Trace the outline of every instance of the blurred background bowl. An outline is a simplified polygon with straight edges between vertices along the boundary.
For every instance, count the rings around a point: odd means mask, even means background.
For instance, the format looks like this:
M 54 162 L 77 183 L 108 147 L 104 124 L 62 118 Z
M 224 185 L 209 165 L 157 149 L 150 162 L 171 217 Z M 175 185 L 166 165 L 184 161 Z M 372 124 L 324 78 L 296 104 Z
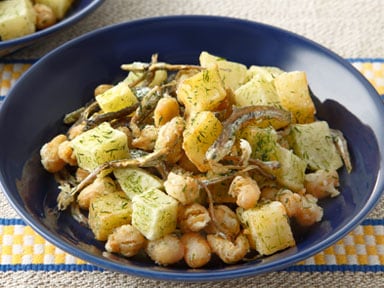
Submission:
M 48 36 L 62 30 L 67 27 L 76 23 L 85 17 L 101 5 L 104 0 L 75 0 L 72 6 L 65 17 L 60 21 L 52 26 L 47 28 L 25 36 L 9 40 L 4 41 L 0 41 L 0 57 L 5 56 L 22 48 L 35 43 L 38 43 L 38 41 L 42 41 L 49 40 Z
M 270 26 L 248 21 L 224 17 L 204 16 L 173 16 L 137 20 L 111 26 L 89 33 L 67 43 L 51 52 L 36 63 L 21 77 L 9 93 L 0 111 L 0 181 L 7 198 L 26 223 L 53 244 L 67 252 L 103 268 L 144 277 L 167 280 L 200 281 L 228 279 L 279 270 L 305 259 L 323 250 L 342 238 L 362 221 L 379 200 L 383 189 L 383 156 L 384 138 L 382 126 L 384 119 L 383 103 L 375 90 L 363 76 L 349 63 L 324 47 L 295 34 Z M 324 219 L 297 239 L 297 246 L 257 260 L 230 265 L 225 265 L 216 260 L 202 269 L 188 269 L 184 264 L 160 267 L 145 257 L 135 257 L 128 259 L 117 256 L 105 257 L 103 244 L 95 240 L 90 230 L 77 223 L 68 213 L 54 214 L 58 189 L 53 176 L 44 171 L 40 163 L 39 148 L 56 134 L 64 132 L 66 127 L 61 123 L 65 114 L 82 106 L 92 98 L 94 88 L 101 83 L 116 83 L 127 74 L 119 68 L 121 64 L 136 61 L 148 62 L 153 53 L 159 53 L 159 62 L 198 64 L 198 55 L 204 50 L 227 59 L 247 64 L 277 66 L 287 71 L 302 70 L 306 72 L 317 111 L 318 118 L 328 121 L 330 127 L 342 131 L 348 141 L 354 169 L 350 175 L 344 170 L 340 171 L 341 195 L 333 199 L 324 200 L 319 203 L 324 209 Z

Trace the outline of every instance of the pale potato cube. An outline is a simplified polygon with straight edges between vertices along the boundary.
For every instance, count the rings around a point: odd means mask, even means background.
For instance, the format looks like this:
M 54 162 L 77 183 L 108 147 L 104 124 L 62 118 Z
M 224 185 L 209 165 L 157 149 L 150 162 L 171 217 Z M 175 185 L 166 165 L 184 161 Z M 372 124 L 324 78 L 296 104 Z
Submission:
M 35 24 L 36 20 L 36 14 L 34 9 L 30 0 L 9 0 L 5 1 L 0 1 L 0 41 L 4 41 L 24 36 L 35 32 L 36 30 Z
M 142 233 L 148 240 L 155 240 L 173 232 L 176 228 L 178 208 L 178 201 L 159 189 L 150 189 L 134 197 L 132 201 L 133 202 L 132 211 L 132 225 Z
M 89 225 L 97 240 L 105 241 L 108 237 L 108 235 L 112 233 L 114 229 L 122 225 L 131 223 L 132 211 L 132 203 L 123 192 L 115 192 L 110 194 L 105 195 L 94 198 L 90 201 L 88 221 Z
M 277 252 L 296 245 L 286 211 L 283 205 L 277 201 L 272 201 L 250 209 L 237 208 L 237 213 L 242 224 L 247 231 L 250 244 L 250 246 L 262 255 L 270 255 Z
M 269 81 L 258 75 L 256 75 L 249 81 L 241 86 L 236 90 L 234 94 L 235 104 L 241 107 L 245 106 L 258 105 L 264 105 L 278 107 L 280 106 L 280 102 L 279 97 L 276 92 L 273 82 Z
M 246 78 L 247 71 L 247 67 L 245 65 L 235 62 L 229 61 L 220 57 L 210 54 L 204 51 L 200 55 L 199 60 L 202 67 L 208 68 L 213 67 L 216 65 L 218 66 L 220 76 L 223 81 L 226 88 L 230 88 L 234 91 L 242 84 L 243 84 Z
M 79 135 L 72 140 L 72 145 L 77 161 L 79 167 L 88 171 L 92 171 L 101 164 L 114 160 L 129 158 L 129 152 L 126 134 L 119 130 L 112 128 L 109 123 L 105 122 L 98 126 Z
M 305 172 L 307 165 L 307 163 L 296 155 L 291 151 L 278 145 L 275 153 L 276 159 L 270 159 L 273 160 L 277 160 L 280 164 L 280 168 L 272 171 L 275 176 L 277 181 L 281 186 L 286 187 L 291 190 L 298 193 L 302 193 L 304 186 Z
M 115 112 L 132 105 L 138 102 L 138 100 L 126 83 L 121 82 L 109 89 L 103 93 L 96 96 L 95 98 L 103 112 Z
M 50 7 L 53 11 L 57 19 L 60 20 L 65 16 L 68 11 L 75 0 L 35 0 L 35 3 L 44 4 Z
M 278 161 L 281 166 L 277 169 L 271 170 L 270 173 L 276 176 L 276 180 L 279 184 L 296 192 L 301 192 L 304 188 L 304 179 L 307 163 L 291 151 L 281 146 L 278 142 L 278 137 L 276 131 L 270 128 L 263 128 L 263 129 L 253 126 L 248 126 L 242 130 L 240 135 L 249 142 L 252 148 L 252 157 L 264 161 Z
M 113 173 L 116 178 L 122 189 L 131 200 L 133 197 L 142 193 L 147 190 L 155 188 L 159 189 L 163 187 L 163 181 L 157 177 L 151 174 L 142 168 L 130 167 L 131 168 L 115 169 Z
M 277 67 L 269 66 L 261 66 L 253 65 L 251 66 L 250 66 L 247 72 L 247 81 L 248 81 L 257 75 L 266 80 L 267 81 L 271 81 L 279 75 L 286 72 Z
M 208 171 L 210 168 L 208 161 L 205 154 L 210 146 L 211 146 L 221 133 L 223 128 L 221 123 L 215 116 L 213 112 L 207 111 L 202 111 L 197 113 L 187 122 L 187 126 L 183 134 L 183 142 L 182 146 L 187 156 L 192 163 L 197 167 L 199 171 L 204 172 Z
M 217 66 L 202 71 L 184 80 L 177 88 L 177 96 L 179 101 L 185 105 L 188 116 L 200 111 L 213 111 L 226 97 L 226 91 L 223 83 L 220 77 Z
M 343 166 L 342 160 L 333 141 L 327 121 L 318 121 L 307 124 L 296 124 L 292 126 L 288 139 L 295 153 L 305 161 L 307 162 L 310 169 L 315 170 L 336 170 Z
M 295 71 L 283 73 L 277 76 L 273 81 L 282 106 L 285 109 L 292 112 L 293 116 L 297 123 L 309 123 L 313 122 L 316 111 L 315 107 L 310 95 L 307 79 L 305 72 L 301 71 Z
M 278 137 L 277 133 L 274 129 L 270 128 L 260 128 L 254 125 L 250 125 L 243 128 L 240 132 L 240 138 L 247 140 L 251 146 L 252 150 L 252 158 L 259 159 L 263 161 L 270 161 L 276 153 L 277 145 Z

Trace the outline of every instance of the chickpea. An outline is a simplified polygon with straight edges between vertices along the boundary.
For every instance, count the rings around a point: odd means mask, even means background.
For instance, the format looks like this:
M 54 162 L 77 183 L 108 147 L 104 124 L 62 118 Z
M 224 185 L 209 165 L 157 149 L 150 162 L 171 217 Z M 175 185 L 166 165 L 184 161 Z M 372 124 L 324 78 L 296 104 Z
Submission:
M 183 141 L 183 132 L 185 128 L 185 120 L 181 117 L 178 116 L 173 118 L 168 122 L 159 128 L 159 133 L 155 145 L 155 150 L 167 149 L 167 154 L 166 161 L 172 164 L 177 162 L 182 157 L 183 153 L 182 143 Z
M 68 131 L 67 133 L 68 135 L 68 139 L 70 140 L 74 139 L 74 138 L 84 132 L 83 131 L 83 130 L 86 125 L 85 121 L 77 125 L 72 126 Z
M 135 255 L 145 246 L 146 240 L 144 236 L 133 226 L 129 224 L 127 224 L 119 227 L 114 230 L 113 233 L 108 236 L 108 239 L 105 245 L 105 249 L 109 252 L 114 253 L 119 253 L 126 257 L 131 257 Z
M 67 137 L 65 135 L 61 134 L 55 137 L 49 142 L 43 145 L 40 151 L 41 161 L 42 164 L 46 170 L 52 173 L 58 172 L 62 169 L 63 169 L 66 164 L 64 160 L 60 158 L 58 154 L 59 146 L 62 142 L 67 141 Z
M 151 125 L 146 125 L 141 131 L 139 137 L 133 139 L 131 143 L 132 146 L 146 151 L 152 151 L 154 148 L 156 140 L 158 136 L 158 130 L 155 126 Z
M 288 217 L 294 217 L 301 226 L 308 227 L 321 220 L 323 215 L 323 209 L 319 206 L 317 204 L 318 199 L 310 194 L 302 195 L 298 194 L 286 189 L 278 193 L 277 200 L 283 204 L 286 209 Z
M 205 229 L 206 232 L 212 234 L 222 232 L 228 237 L 236 237 L 240 231 L 240 222 L 235 212 L 231 210 L 228 206 L 224 205 L 216 205 L 214 208 L 214 213 L 215 219 L 213 219 Z
M 339 186 L 339 176 L 337 171 L 333 170 L 329 171 L 323 170 L 319 170 L 315 172 L 305 175 L 304 185 L 307 193 L 311 194 L 317 198 L 322 199 L 328 197 L 335 197 L 341 193 L 335 188 Z
M 177 116 L 179 116 L 180 111 L 179 110 L 179 106 L 178 102 L 175 98 L 169 97 L 164 97 L 159 100 L 154 111 L 154 122 L 156 127 L 162 126 L 173 118 Z
M 286 210 L 288 217 L 292 217 L 296 215 L 298 210 L 300 209 L 301 203 L 301 196 L 298 194 L 291 191 L 287 189 L 285 189 L 281 191 L 276 195 L 276 199 L 281 202 L 284 206 Z
M 72 166 L 78 165 L 77 164 L 77 159 L 73 151 L 73 149 L 70 141 L 67 140 L 59 144 L 58 151 L 58 156 L 67 163 Z
M 36 13 L 36 26 L 37 30 L 39 30 L 47 28 L 53 25 L 57 22 L 57 19 L 52 9 L 48 6 L 44 4 L 37 3 L 34 5 L 34 9 Z
M 254 207 L 258 201 L 260 197 L 261 192 L 259 186 L 255 180 L 248 176 L 244 176 L 238 175 L 233 180 L 230 186 L 228 194 L 236 198 L 236 202 L 238 206 L 247 209 Z
M 203 205 L 196 203 L 186 206 L 182 207 L 179 212 L 179 223 L 180 229 L 184 232 L 197 232 L 203 230 L 207 226 L 211 219 L 208 210 Z
M 250 247 L 248 239 L 242 232 L 237 237 L 232 243 L 232 241 L 221 236 L 217 234 L 211 234 L 207 235 L 207 239 L 210 246 L 212 250 L 212 252 L 219 256 L 222 261 L 228 264 L 232 264 L 237 262 L 243 259 L 245 255 L 249 252 Z
M 193 232 L 182 234 L 181 241 L 184 246 L 185 250 L 184 255 L 184 259 L 188 266 L 192 268 L 197 268 L 201 267 L 205 265 L 210 261 L 211 257 L 211 249 L 207 241 L 201 234 Z
M 305 227 L 308 227 L 318 222 L 322 219 L 323 215 L 323 209 L 319 206 L 317 204 L 317 198 L 310 194 L 306 194 L 305 196 L 302 196 L 302 204 L 301 209 L 298 210 L 296 217 L 295 217 L 299 224 Z
M 115 192 L 116 190 L 116 185 L 112 178 L 108 177 L 97 177 L 94 182 L 89 185 L 82 190 L 79 194 L 77 198 L 78 203 L 81 208 L 84 209 L 88 210 L 91 200 L 99 196 L 104 195 Z
M 184 247 L 181 241 L 175 234 L 169 234 L 159 239 L 148 241 L 147 245 L 145 249 L 146 252 L 149 257 L 158 264 L 165 266 L 179 262 L 184 256 Z
M 198 182 L 193 178 L 186 175 L 179 175 L 171 171 L 168 175 L 167 179 L 164 183 L 164 187 L 168 195 L 169 195 L 176 199 L 184 205 L 190 204 L 194 202 L 199 196 L 199 192 L 200 190 Z

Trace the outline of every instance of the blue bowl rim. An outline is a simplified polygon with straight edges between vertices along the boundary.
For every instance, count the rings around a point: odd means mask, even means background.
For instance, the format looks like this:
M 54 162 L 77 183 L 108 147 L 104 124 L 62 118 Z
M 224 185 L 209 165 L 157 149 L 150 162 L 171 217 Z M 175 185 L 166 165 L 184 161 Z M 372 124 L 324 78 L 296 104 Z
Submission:
M 157 280 L 197 282 L 217 281 L 242 277 L 248 277 L 280 270 L 306 259 L 322 251 L 337 242 L 345 236 L 361 223 L 368 214 L 378 203 L 384 189 L 384 179 L 379 170 L 374 189 L 363 209 L 352 218 L 348 224 L 325 240 L 305 249 L 299 253 L 261 266 L 243 266 L 237 269 L 222 269 L 213 271 L 209 270 L 201 272 L 175 271 L 160 270 L 156 271 L 150 270 L 145 267 L 132 267 L 114 262 L 108 262 L 82 250 L 75 250 L 71 247 L 50 234 L 49 230 L 35 221 L 21 206 L 17 204 L 13 195 L 7 191 L 5 186 L 0 181 L 0 185 L 5 193 L 6 197 L 12 206 L 29 226 L 51 243 L 63 250 L 90 263 L 109 270 Z M 382 104 L 380 96 L 370 82 L 350 63 L 345 59 L 323 46 L 307 38 L 290 31 L 271 25 L 249 20 L 225 16 L 197 15 L 171 15 L 145 18 L 124 22 L 103 27 L 80 36 L 56 48 L 41 58 L 25 73 L 21 77 L 18 82 L 23 82 L 23 78 L 26 77 L 41 65 L 62 51 L 70 48 L 80 42 L 86 41 L 95 35 L 104 33 L 122 26 L 132 26 L 164 21 L 173 21 L 177 22 L 186 20 L 191 21 L 229 21 L 255 27 L 261 27 L 288 35 L 298 41 L 300 41 L 314 47 L 331 58 L 350 71 L 370 91 L 370 95 L 376 94 Z M 384 161 L 384 156 L 380 155 L 381 159 L 380 164 L 382 168 Z M 8 94 L 12 94 L 13 87 Z M 6 105 L 7 98 L 2 106 Z M 14 87 L 18 86 L 17 82 Z

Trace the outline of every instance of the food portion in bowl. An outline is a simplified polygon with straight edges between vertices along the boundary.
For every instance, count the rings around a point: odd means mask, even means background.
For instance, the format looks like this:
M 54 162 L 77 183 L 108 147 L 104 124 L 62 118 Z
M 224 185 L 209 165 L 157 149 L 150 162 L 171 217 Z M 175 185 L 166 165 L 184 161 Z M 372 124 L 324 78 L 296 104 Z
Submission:
M 327 122 L 316 119 L 316 110 L 311 98 L 305 72 L 301 71 L 286 72 L 276 67 L 249 66 L 227 60 L 202 51 L 199 65 L 159 63 L 155 53 L 149 63 L 135 62 L 120 66 L 129 73 L 126 78 L 116 84 L 102 84 L 95 89 L 95 99 L 85 106 L 65 116 L 64 121 L 69 127 L 65 134 L 58 135 L 40 149 L 41 161 L 47 171 L 54 173 L 60 189 L 57 199 L 58 210 L 70 210 L 73 217 L 91 229 L 96 239 L 105 242 L 105 251 L 131 257 L 143 252 L 159 265 L 171 265 L 183 260 L 191 268 L 204 267 L 216 254 L 224 263 L 232 264 L 252 258 L 270 255 L 296 245 L 295 228 L 307 229 L 322 219 L 323 211 L 317 199 L 336 197 L 340 194 L 338 169 L 344 166 L 349 173 L 352 169 L 346 142 L 341 132 L 330 128 Z
M 9 40 L 25 36 L 33 33 L 39 30 L 45 29 L 55 24 L 64 18 L 66 14 L 73 4 L 75 0 L 4 0 L 0 2 L 0 40 L 3 41 Z

